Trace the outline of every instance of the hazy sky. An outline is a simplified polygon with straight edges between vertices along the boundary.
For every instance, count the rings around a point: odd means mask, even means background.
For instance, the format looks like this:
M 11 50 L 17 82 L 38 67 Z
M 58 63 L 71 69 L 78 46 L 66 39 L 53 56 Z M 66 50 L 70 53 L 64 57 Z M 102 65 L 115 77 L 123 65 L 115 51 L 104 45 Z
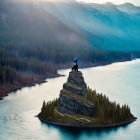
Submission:
M 99 4 L 109 2 L 116 4 L 128 3 L 128 2 L 133 4 L 136 5 L 140 6 L 140 0 L 76 0 L 78 1 L 82 1 L 92 3 L 101 3 Z
M 119 4 L 127 3 L 131 3 L 137 6 L 140 6 L 140 0 L 75 0 L 77 1 L 89 3 L 97 3 L 102 4 L 103 3 L 110 2 L 118 5 Z M 30 0 L 33 1 L 52 1 L 56 2 L 65 1 L 70 1 L 68 0 Z M 30 1 L 28 0 L 18 0 L 21 1 Z

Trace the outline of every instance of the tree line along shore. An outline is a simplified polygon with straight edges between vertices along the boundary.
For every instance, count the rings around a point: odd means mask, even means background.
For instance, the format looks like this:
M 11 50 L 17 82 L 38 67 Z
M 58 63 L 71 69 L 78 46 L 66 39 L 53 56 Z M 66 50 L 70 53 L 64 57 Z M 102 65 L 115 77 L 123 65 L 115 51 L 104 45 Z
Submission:
M 81 63 L 80 67 L 85 67 L 102 65 L 109 64 L 114 62 L 123 61 L 127 61 L 131 60 L 140 56 L 140 52 L 118 52 L 98 50 L 93 48 L 83 48 L 81 49 L 80 47 L 74 48 L 69 48 L 64 46 L 52 47 L 48 47 L 51 45 L 37 46 L 19 46 L 21 47 L 14 45 L 0 45 L 0 99 L 5 96 L 9 93 L 17 89 L 21 88 L 25 86 L 31 86 L 35 84 L 36 83 L 41 83 L 45 81 L 45 78 L 60 76 L 57 72 L 58 67 L 59 68 L 67 68 L 71 66 L 71 64 L 72 60 L 76 57 L 80 58 L 80 63 Z

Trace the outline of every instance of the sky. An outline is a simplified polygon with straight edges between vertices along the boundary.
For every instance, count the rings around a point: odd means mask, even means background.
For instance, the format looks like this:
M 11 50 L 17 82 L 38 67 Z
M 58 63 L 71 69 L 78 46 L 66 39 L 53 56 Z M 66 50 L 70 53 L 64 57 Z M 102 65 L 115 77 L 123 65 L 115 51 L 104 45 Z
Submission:
M 78 0 L 76 1 L 81 1 L 89 3 L 97 3 L 102 4 L 103 3 L 110 2 L 118 5 L 119 4 L 127 3 L 131 3 L 135 5 L 140 6 L 140 0 Z
M 93 3 L 104 4 L 102 3 L 110 2 L 117 5 L 125 3 L 132 3 L 133 5 L 140 6 L 140 0 L 76 0 L 76 1 L 88 3 Z M 55 1 L 53 2 L 67 1 L 65 0 L 32 0 L 35 1 Z M 18 0 L 21 1 L 29 1 L 27 0 Z M 68 1 L 70 0 L 66 0 Z

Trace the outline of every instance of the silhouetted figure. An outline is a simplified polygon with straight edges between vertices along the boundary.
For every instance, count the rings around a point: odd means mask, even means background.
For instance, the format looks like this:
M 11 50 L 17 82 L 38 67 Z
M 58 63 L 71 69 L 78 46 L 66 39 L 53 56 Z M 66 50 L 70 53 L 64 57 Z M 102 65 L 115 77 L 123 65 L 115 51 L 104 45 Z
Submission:
M 77 65 L 78 58 L 77 58 L 73 61 L 77 64 L 72 67 L 72 72 L 73 70 L 78 71 L 78 63 Z

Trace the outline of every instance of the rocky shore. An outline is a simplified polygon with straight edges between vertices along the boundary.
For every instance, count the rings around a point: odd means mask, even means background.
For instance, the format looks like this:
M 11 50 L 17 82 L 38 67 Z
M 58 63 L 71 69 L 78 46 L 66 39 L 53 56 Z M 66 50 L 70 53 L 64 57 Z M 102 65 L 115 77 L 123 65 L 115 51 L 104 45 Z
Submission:
M 86 124 L 81 124 L 74 122 L 71 121 L 67 122 L 59 122 L 55 121 L 57 122 L 53 121 L 49 121 L 45 120 L 38 116 L 38 117 L 42 122 L 53 125 L 65 127 L 69 127 L 84 128 L 96 128 L 94 129 L 99 128 L 110 128 L 124 126 L 129 124 L 132 123 L 138 119 L 136 117 L 129 119 L 129 120 L 117 123 L 113 123 L 103 124 L 88 124 L 90 123 Z

